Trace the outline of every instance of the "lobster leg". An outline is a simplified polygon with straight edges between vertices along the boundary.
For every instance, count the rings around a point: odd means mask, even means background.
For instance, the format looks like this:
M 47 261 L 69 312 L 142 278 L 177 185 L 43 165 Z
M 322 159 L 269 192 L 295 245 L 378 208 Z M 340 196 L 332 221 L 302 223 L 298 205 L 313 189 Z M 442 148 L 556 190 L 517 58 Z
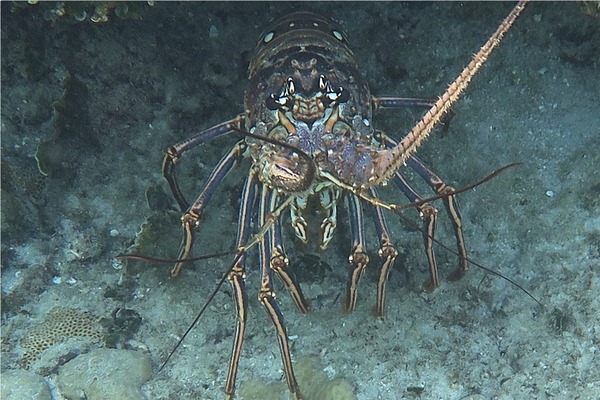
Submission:
M 290 205 L 291 224 L 297 237 L 304 243 L 308 243 L 308 235 L 307 231 L 308 227 L 305 219 L 302 215 L 307 206 L 307 202 L 305 198 L 299 197 Z
M 398 254 L 392 243 L 383 212 L 382 207 L 371 205 L 376 230 L 379 238 L 380 246 L 378 253 L 380 257 L 384 259 L 384 262 L 381 268 L 377 288 L 377 301 L 374 309 L 374 313 L 376 316 L 383 317 L 385 312 L 385 302 L 386 286 L 391 269 Z M 371 187 L 370 192 L 373 197 L 378 197 L 375 189 Z
M 361 201 L 356 195 L 350 194 L 347 196 L 348 208 L 351 222 L 352 242 L 353 240 L 352 252 L 349 258 L 350 263 L 354 266 L 350 274 L 350 278 L 347 291 L 346 305 L 346 310 L 350 312 L 355 311 L 357 300 L 357 291 L 359 283 L 364 273 L 366 267 L 369 261 L 369 258 L 366 252 L 366 241 L 364 231 L 364 218 Z
M 381 108 L 388 108 L 411 107 L 425 107 L 429 108 L 435 104 L 436 100 L 430 99 L 413 98 L 393 97 L 372 97 L 371 100 L 374 110 L 377 110 Z
M 413 98 L 393 97 L 372 97 L 371 102 L 374 110 L 389 108 L 399 108 L 403 107 L 406 108 L 411 107 L 430 108 L 435 104 L 436 100 L 432 99 Z M 449 128 L 450 122 L 454 115 L 453 111 L 450 109 L 443 117 L 440 121 L 442 136 L 445 136 Z
M 285 250 L 284 252 L 280 220 L 279 220 L 274 224 L 273 231 L 273 235 L 271 235 L 270 246 L 272 252 L 270 262 L 270 268 L 276 272 L 283 282 L 295 303 L 298 309 L 302 313 L 307 313 L 310 309 L 309 305 L 303 294 L 303 293 L 294 273 L 289 267 L 289 261 L 285 255 Z M 275 203 L 278 197 L 277 195 L 273 195 L 271 209 L 275 209 Z
M 330 188 L 325 188 L 319 192 L 319 198 L 322 209 L 326 212 L 326 216 L 323 220 L 320 227 L 321 237 L 319 246 L 320 250 L 326 250 L 333 237 L 334 231 L 337 225 L 337 203 L 341 192 L 337 188 L 329 187 Z
M 449 195 L 443 198 L 445 207 L 451 218 L 457 244 L 459 259 L 459 267 L 457 271 L 451 275 L 450 279 L 455 280 L 461 277 L 468 269 L 468 259 L 462 227 L 462 221 L 456 195 Z M 434 235 L 437 210 L 430 205 L 424 204 L 418 207 L 422 217 L 425 221 L 424 232 L 424 238 L 426 251 L 430 267 L 431 280 L 426 285 L 429 291 L 439 287 L 439 280 L 433 247 Z M 450 193 L 455 190 L 444 183 L 442 179 L 428 168 L 420 159 L 413 155 L 407 159 L 407 165 L 412 169 L 438 194 Z M 397 172 L 394 179 L 396 183 L 411 202 L 423 199 L 411 187 L 402 176 Z M 386 146 L 395 146 L 395 141 L 383 134 L 378 134 L 377 139 L 381 141 Z
M 225 392 L 228 398 L 233 398 L 237 373 L 245 332 L 247 315 L 247 295 L 244 282 L 246 273 L 246 254 L 244 253 L 234 265 L 228 277 L 228 279 L 232 287 L 233 297 L 236 313 L 236 327 Z M 241 206 L 238 219 L 237 247 L 241 246 L 248 241 L 251 217 L 256 195 L 256 189 L 259 181 L 253 168 L 246 180 L 242 193 Z
M 244 141 L 240 141 L 235 145 L 233 149 L 222 158 L 211 173 L 203 190 L 196 200 L 181 218 L 183 230 L 183 235 L 177 260 L 179 260 L 171 270 L 171 275 L 177 277 L 185 261 L 189 256 L 191 252 L 194 240 L 194 231 L 199 225 L 201 217 L 207 205 L 215 190 L 227 174 L 232 168 L 241 158 L 246 148 Z
M 424 224 L 423 231 L 422 230 L 426 254 L 428 260 L 430 275 L 430 281 L 425 284 L 425 286 L 429 291 L 439 287 L 439 278 L 433 245 L 437 215 L 437 209 L 426 203 L 417 207 Z M 411 203 L 423 199 L 410 185 L 400 173 L 396 172 L 393 181 L 405 195 Z
M 163 160 L 162 169 L 163 175 L 168 182 L 172 192 L 182 211 L 188 209 L 189 205 L 182 193 L 176 180 L 175 173 L 175 166 L 184 153 L 193 148 L 204 143 L 232 132 L 234 128 L 241 128 L 246 117 L 242 114 L 235 118 L 212 127 L 196 134 L 168 148 L 167 152 Z
M 468 260 L 462 227 L 461 217 L 457 200 L 455 195 L 450 195 L 443 198 L 445 207 L 451 218 L 454 231 L 457 243 L 459 258 L 459 269 L 451 275 L 450 279 L 454 280 L 458 279 L 464 275 L 468 269 Z M 417 157 L 413 155 L 407 159 L 407 165 L 413 169 L 423 179 L 428 183 L 437 194 L 453 192 L 453 188 L 445 184 L 441 178 L 432 171 Z M 372 103 L 375 109 L 382 108 L 405 107 L 430 107 L 435 104 L 435 100 L 412 98 L 386 97 L 372 97 Z M 425 238 L 426 251 L 428 256 L 432 278 L 430 284 L 432 290 L 439 286 L 439 278 L 437 278 L 437 269 L 434 270 L 435 261 L 432 249 L 432 240 Z M 393 147 L 397 144 L 395 141 L 383 134 L 380 134 L 381 138 L 385 145 Z M 453 115 L 451 110 L 442 118 L 446 128 L 449 120 Z M 417 196 L 416 198 L 408 198 L 411 202 L 421 198 Z M 430 224 L 426 223 L 426 229 L 429 230 Z M 422 215 L 428 215 L 421 210 L 420 211 Z M 431 210 L 426 210 L 431 214 Z
M 262 304 L 276 329 L 279 346 L 288 387 L 295 400 L 303 398 L 300 393 L 297 381 L 294 374 L 288 340 L 287 330 L 285 325 L 283 316 L 276 301 L 272 281 L 272 270 L 270 265 L 271 253 L 271 249 L 267 246 L 267 242 L 271 243 L 271 237 L 274 233 L 273 225 L 272 223 L 258 244 L 259 250 L 261 269 L 261 286 L 258 298 L 260 303 Z M 262 186 L 259 213 L 259 219 L 261 226 L 267 226 L 268 220 L 274 209 L 271 199 L 273 195 L 273 191 L 265 186 Z
M 463 276 L 468 269 L 468 259 L 462 227 L 462 221 L 457 199 L 455 195 L 449 195 L 443 198 L 445 207 L 450 216 L 455 234 L 457 244 L 459 259 L 459 268 L 451 277 L 451 279 L 457 279 Z M 414 155 L 407 160 L 407 164 L 430 185 L 437 194 L 451 193 L 455 190 L 450 186 L 446 185 L 444 181 L 427 167 L 422 161 Z
M 423 232 L 426 242 L 426 250 L 429 260 L 431 278 L 431 282 L 426 284 L 426 288 L 430 290 L 436 287 L 435 284 L 439 285 L 439 279 L 437 273 L 437 268 L 433 251 L 433 247 L 436 217 L 437 209 L 424 203 L 417 207 L 426 221 L 426 226 Z M 396 212 L 414 206 L 414 201 L 408 204 L 401 205 L 384 202 L 368 193 L 364 190 L 358 189 L 354 186 L 346 184 L 332 175 L 325 171 L 321 171 L 321 176 L 358 197 L 366 201 L 372 205 Z M 356 286 L 356 279 L 360 279 L 359 275 L 355 280 L 355 274 L 357 270 L 356 268 L 353 273 L 349 290 L 349 298 L 353 293 L 355 296 Z M 403 177 L 396 172 L 393 178 L 403 178 L 395 181 L 400 183 L 400 188 L 406 187 L 410 187 Z M 408 193 L 412 192 L 417 196 L 417 200 L 421 198 L 411 188 Z M 351 262 L 353 262 L 352 255 Z

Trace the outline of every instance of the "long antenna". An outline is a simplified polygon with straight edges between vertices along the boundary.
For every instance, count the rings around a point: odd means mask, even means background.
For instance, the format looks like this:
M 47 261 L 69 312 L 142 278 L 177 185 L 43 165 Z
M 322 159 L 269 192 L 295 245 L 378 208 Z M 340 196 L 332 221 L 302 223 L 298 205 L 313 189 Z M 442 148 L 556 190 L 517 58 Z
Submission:
M 229 267 L 225 272 L 207 299 L 203 306 L 197 314 L 195 318 L 170 352 L 167 357 L 161 365 L 158 372 L 161 372 L 173 355 L 183 342 L 187 336 L 192 330 L 195 326 L 213 300 L 216 295 L 228 277 L 230 273 L 233 269 L 235 265 L 246 252 L 247 251 L 243 250 L 238 252 L 238 253 Z
M 394 148 L 377 152 L 374 175 L 370 184 L 377 185 L 386 181 L 400 168 L 425 140 L 449 110 L 459 99 L 461 94 L 468 86 L 471 80 L 487 60 L 492 52 L 515 21 L 526 5 L 527 1 L 520 1 L 511 11 L 484 45 L 473 57 L 471 61 L 437 101 L 415 126 L 410 133 L 403 138 Z

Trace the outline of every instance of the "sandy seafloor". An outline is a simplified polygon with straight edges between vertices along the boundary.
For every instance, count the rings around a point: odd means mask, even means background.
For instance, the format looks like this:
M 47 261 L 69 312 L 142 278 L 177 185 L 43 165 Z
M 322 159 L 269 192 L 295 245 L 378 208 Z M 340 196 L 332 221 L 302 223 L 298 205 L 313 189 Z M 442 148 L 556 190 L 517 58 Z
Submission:
M 260 31 L 271 18 L 296 9 L 313 10 L 341 21 L 374 94 L 434 98 L 441 94 L 510 9 L 509 3 L 179 3 L 131 6 L 142 19 L 121 19 L 113 14 L 107 23 L 77 22 L 73 16 L 51 17 L 51 4 L 18 7 L 2 2 L 2 373 L 19 368 L 20 343 L 56 307 L 73 308 L 107 320 L 119 306 L 141 315 L 142 325 L 115 346 L 143 352 L 150 358 L 155 372 L 140 388 L 147 399 L 222 399 L 234 324 L 230 287 L 223 287 L 200 322 L 161 373 L 157 369 L 229 265 L 228 258 L 195 262 L 177 279 L 169 278 L 169 265 L 132 263 L 125 267 L 114 258 L 133 244 L 145 221 L 151 217 L 160 222 L 147 256 L 176 257 L 180 233 L 179 212 L 172 197 L 154 196 L 150 208 L 145 193 L 150 186 L 170 193 L 160 171 L 166 147 L 241 112 L 247 65 Z M 350 243 L 345 209 L 340 207 L 338 232 L 328 252 L 321 253 L 296 241 L 285 218 L 286 249 L 314 311 L 301 316 L 278 281 L 275 288 L 288 328 L 295 360 L 316 356 L 314 368 L 349 382 L 356 399 L 591 399 L 600 398 L 600 17 L 586 15 L 578 3 L 533 3 L 526 10 L 457 105 L 447 136 L 433 135 L 417 154 L 452 185 L 460 188 L 511 162 L 523 164 L 460 196 L 467 245 L 472 259 L 519 283 L 543 304 L 543 308 L 510 283 L 474 267 L 457 283 L 445 279 L 456 266 L 456 256 L 437 246 L 442 286 L 432 294 L 422 292 L 427 267 L 420 234 L 391 215 L 386 216 L 400 254 L 390 278 L 386 319 L 371 316 L 379 258 L 372 223 L 367 223 L 372 262 L 361 283 L 358 308 L 352 315 L 342 311 Z M 275 333 L 255 297 L 259 286 L 256 254 L 250 258 L 247 281 L 250 303 L 248 330 L 238 378 L 239 398 L 287 398 Z M 247 159 L 225 180 L 208 209 L 194 249 L 197 256 L 233 248 L 241 185 L 250 165 Z M 186 196 L 192 200 L 218 159 L 240 138 L 230 137 L 196 149 L 177 168 Z M 52 385 L 52 399 L 64 398 L 56 384 L 66 359 L 100 344 L 82 346 L 69 340 L 49 348 L 56 357 L 47 357 L 30 367 Z M 399 138 L 416 122 L 420 113 L 390 110 L 378 113 L 374 125 Z M 54 142 L 49 155 L 51 176 L 40 176 L 34 157 L 39 142 Z M 454 241 L 443 206 L 439 205 L 438 238 L 453 249 Z M 386 200 L 405 201 L 391 186 L 382 195 Z M 78 82 L 65 101 L 65 81 Z M 405 215 L 417 221 L 414 210 Z

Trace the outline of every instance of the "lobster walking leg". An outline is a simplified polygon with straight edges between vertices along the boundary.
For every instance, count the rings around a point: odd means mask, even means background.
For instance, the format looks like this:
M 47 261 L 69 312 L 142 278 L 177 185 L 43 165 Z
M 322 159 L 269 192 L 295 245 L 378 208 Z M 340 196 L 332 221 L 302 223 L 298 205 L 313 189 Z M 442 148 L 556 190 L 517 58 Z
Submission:
M 416 107 L 421 108 L 430 108 L 435 104 L 436 100 L 432 99 L 395 97 L 372 97 L 371 101 L 374 110 L 390 108 L 412 108 Z M 444 117 L 440 121 L 442 136 L 445 136 L 449 128 L 450 121 L 454 115 L 451 108 Z
M 439 195 L 448 193 L 449 195 L 443 197 L 444 204 L 447 211 L 451 218 L 457 244 L 459 260 L 459 267 L 457 271 L 451 275 L 451 279 L 455 280 L 461 277 L 468 269 L 468 259 L 462 227 L 462 221 L 456 195 L 449 194 L 455 190 L 449 186 L 436 174 L 432 171 L 419 159 L 415 156 L 412 156 L 407 159 L 407 165 L 411 168 Z M 432 290 L 439 287 L 439 280 L 433 246 L 437 210 L 430 205 L 424 204 L 418 207 L 424 221 L 424 238 L 425 246 L 430 268 L 431 281 L 425 284 L 428 290 Z M 401 176 L 399 172 L 395 173 L 394 181 L 411 202 L 422 200 L 421 196 L 413 190 L 405 179 Z M 383 134 L 379 133 L 376 138 L 386 146 L 390 147 L 397 145 L 394 140 Z
M 364 218 L 361 201 L 356 195 L 348 194 L 347 198 L 348 204 L 348 210 L 350 215 L 352 239 L 352 252 L 349 258 L 350 263 L 354 266 L 350 274 L 350 279 L 348 285 L 346 303 L 346 310 L 350 312 L 355 310 L 357 302 L 357 291 L 359 283 L 363 275 L 369 260 L 366 248 L 366 242 L 364 228 Z
M 330 242 L 333 237 L 334 231 L 337 225 L 337 205 L 340 195 L 340 191 L 336 188 L 330 187 L 322 190 L 319 194 L 319 200 L 322 208 L 325 212 L 326 216 L 323 220 L 320 227 L 320 240 L 319 247 L 322 251 L 326 250 Z
M 245 141 L 239 141 L 236 146 L 223 157 L 211 173 L 201 193 L 181 218 L 183 231 L 183 235 L 177 260 L 179 260 L 171 270 L 171 275 L 177 277 L 185 261 L 190 255 L 193 246 L 195 229 L 199 226 L 200 220 L 207 205 L 215 190 L 227 174 L 232 168 L 241 158 L 246 148 Z
M 243 343 L 247 317 L 247 295 L 245 287 L 246 263 L 246 254 L 244 253 L 234 265 L 228 277 L 228 279 L 232 287 L 233 298 L 236 311 L 236 326 L 225 391 L 228 397 L 233 397 L 235 390 L 235 385 L 239 362 Z M 246 180 L 242 193 L 242 200 L 238 220 L 237 248 L 241 246 L 247 242 L 250 234 L 250 228 L 251 216 L 255 201 L 256 195 L 256 189 L 259 184 L 259 181 L 253 168 Z
M 261 286 L 258 297 L 261 304 L 262 304 L 276 329 L 279 346 L 288 387 L 295 399 L 302 399 L 296 378 L 294 374 L 288 340 L 287 330 L 284 322 L 284 318 L 275 299 L 272 280 L 272 270 L 270 266 L 271 250 L 267 244 L 271 242 L 270 238 L 274 233 L 273 224 L 271 224 L 259 244 L 259 250 L 261 269 Z M 273 196 L 273 191 L 265 186 L 262 187 L 259 209 L 259 220 L 262 226 L 268 225 L 267 217 L 273 212 L 274 208 L 270 198 Z
M 376 97 L 372 96 L 371 100 L 374 110 L 377 110 L 381 108 L 389 108 L 412 107 L 424 107 L 429 108 L 434 105 L 436 100 L 429 99 L 415 98 L 393 97 Z
M 398 253 L 392 243 L 383 212 L 382 207 L 371 205 L 375 226 L 379 239 L 380 247 L 378 253 L 380 257 L 385 260 L 381 268 L 377 285 L 377 300 L 374 309 L 374 313 L 376 316 L 383 317 L 385 312 L 385 302 L 386 286 L 390 272 Z M 378 197 L 375 188 L 370 188 L 370 192 L 373 197 Z
M 270 246 L 272 253 L 270 263 L 270 267 L 276 272 L 283 282 L 295 303 L 298 309 L 302 313 L 306 313 L 310 311 L 310 308 L 308 302 L 305 298 L 303 293 L 294 273 L 289 267 L 289 261 L 285 255 L 283 244 L 280 221 L 278 220 L 274 225 L 273 234 L 270 239 Z M 277 199 L 277 195 L 273 195 L 273 202 Z M 271 208 L 274 209 L 275 205 L 273 204 Z
M 446 209 L 451 218 L 457 244 L 459 259 L 459 269 L 452 275 L 450 279 L 457 279 L 463 276 L 468 269 L 468 260 L 463 231 L 462 226 L 462 221 L 457 199 L 455 195 L 444 196 L 443 201 Z M 434 190 L 438 194 L 451 193 L 455 190 L 450 186 L 446 185 L 444 181 L 427 167 L 422 161 L 414 155 L 407 160 L 407 164 L 421 176 Z
M 223 136 L 232 132 L 234 127 L 240 129 L 246 117 L 242 114 L 235 118 L 212 127 L 196 134 L 168 148 L 167 152 L 163 160 L 162 169 L 163 175 L 167 181 L 176 200 L 181 208 L 181 211 L 188 209 L 189 205 L 182 193 L 176 180 L 175 173 L 175 166 L 184 153 L 195 147 L 219 137 Z
M 425 249 L 429 267 L 430 275 L 430 281 L 425 284 L 426 289 L 435 288 L 439 286 L 439 278 L 437 264 L 434 251 L 433 246 L 437 216 L 437 209 L 426 203 L 417 206 L 417 208 L 423 221 L 423 230 L 422 230 Z M 417 201 L 422 200 L 422 197 L 415 191 L 401 174 L 398 171 L 393 178 L 394 182 L 409 200 L 411 203 Z

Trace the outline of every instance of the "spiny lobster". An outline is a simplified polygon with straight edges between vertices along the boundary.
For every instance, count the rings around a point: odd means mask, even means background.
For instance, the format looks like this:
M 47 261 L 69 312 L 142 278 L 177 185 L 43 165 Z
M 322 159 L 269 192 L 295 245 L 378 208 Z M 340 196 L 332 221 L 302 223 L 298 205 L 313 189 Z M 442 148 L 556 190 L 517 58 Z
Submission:
M 276 21 L 260 36 L 255 55 L 249 66 L 249 81 L 245 96 L 245 113 L 199 133 L 169 148 L 163 163 L 163 172 L 178 203 L 185 212 L 181 219 L 184 233 L 178 259 L 170 274 L 176 276 L 191 255 L 195 231 L 199 226 L 209 200 L 224 177 L 241 158 L 250 157 L 252 164 L 243 188 L 237 236 L 237 252 L 231 267 L 221 282 L 228 280 L 232 287 L 237 316 L 233 348 L 225 390 L 228 399 L 234 396 L 237 371 L 247 322 L 247 295 L 245 285 L 247 251 L 256 245 L 259 249 L 261 285 L 258 297 L 275 327 L 289 390 L 295 399 L 302 397 L 293 369 L 284 318 L 275 299 L 272 276 L 279 275 L 301 313 L 309 312 L 309 306 L 284 253 L 280 215 L 289 208 L 295 234 L 302 241 L 308 241 L 308 225 L 303 215 L 309 199 L 315 195 L 326 215 L 320 226 L 320 249 L 327 249 L 337 224 L 336 207 L 343 195 L 349 211 L 352 242 L 350 261 L 352 267 L 345 306 L 348 311 L 355 310 L 359 282 L 369 261 L 364 231 L 363 203 L 372 209 L 379 242 L 379 256 L 384 260 L 379 275 L 375 313 L 382 317 L 385 309 L 385 288 L 390 270 L 398 253 L 394 248 L 382 210 L 396 211 L 409 207 L 417 207 L 424 221 L 423 234 L 430 272 L 429 288 L 434 289 L 440 284 L 433 250 L 436 209 L 427 202 L 441 197 L 451 217 L 458 247 L 459 265 L 457 276 L 463 276 L 469 265 L 455 190 L 447 185 L 415 156 L 415 152 L 448 112 L 524 8 L 526 1 L 520 1 L 442 96 L 435 101 L 372 96 L 343 32 L 330 20 L 311 13 L 297 12 Z M 241 133 L 245 135 L 216 165 L 198 198 L 191 205 L 184 197 L 175 178 L 175 166 L 184 153 L 201 144 L 230 133 Z M 413 129 L 398 142 L 374 128 L 371 122 L 374 109 L 424 105 L 430 108 Z M 425 200 L 412 188 L 400 172 L 402 166 L 409 166 L 433 188 L 437 195 Z M 391 181 L 411 202 L 407 205 L 390 204 L 378 199 L 376 188 Z M 258 231 L 251 233 L 251 221 L 256 208 Z

